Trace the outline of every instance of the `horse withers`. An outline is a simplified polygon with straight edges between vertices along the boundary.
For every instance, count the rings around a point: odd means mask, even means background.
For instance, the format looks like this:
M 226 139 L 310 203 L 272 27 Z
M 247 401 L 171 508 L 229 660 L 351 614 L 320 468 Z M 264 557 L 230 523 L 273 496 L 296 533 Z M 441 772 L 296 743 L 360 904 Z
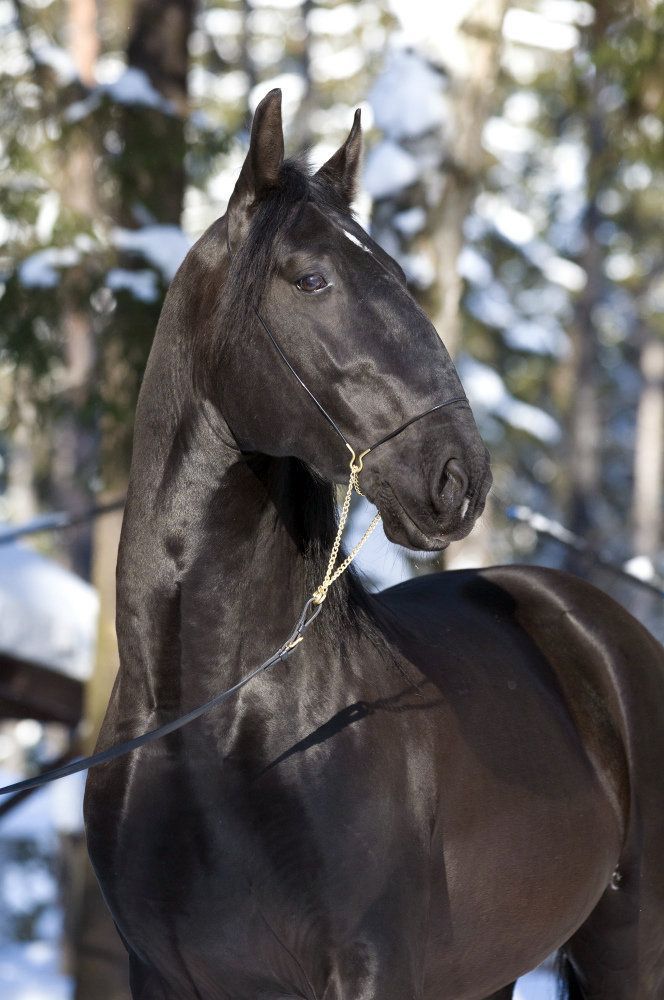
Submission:
M 287 661 L 245 686 L 237 697 L 182 730 L 91 772 L 85 797 L 89 849 L 102 889 L 129 952 L 134 1000 L 506 1000 L 516 978 L 562 947 L 570 997 L 600 1000 L 661 1000 L 664 990 L 664 654 L 647 632 L 610 598 L 571 576 L 530 566 L 429 574 L 372 596 L 349 571 L 330 587 L 317 620 Z M 381 440 L 364 458 L 358 485 L 382 514 L 388 537 L 408 547 L 439 549 L 470 532 L 490 485 L 488 459 L 452 363 L 431 324 L 409 294 L 400 268 L 358 225 L 350 211 L 361 153 L 359 118 L 339 151 L 315 175 L 284 157 L 279 93 L 273 90 L 255 111 L 250 148 L 225 215 L 193 246 L 167 294 L 138 403 L 132 468 L 119 557 L 117 626 L 121 665 L 99 742 L 103 748 L 173 718 L 233 683 L 287 638 L 304 601 L 322 582 L 336 528 L 335 485 L 348 477 L 347 441 L 357 455 Z

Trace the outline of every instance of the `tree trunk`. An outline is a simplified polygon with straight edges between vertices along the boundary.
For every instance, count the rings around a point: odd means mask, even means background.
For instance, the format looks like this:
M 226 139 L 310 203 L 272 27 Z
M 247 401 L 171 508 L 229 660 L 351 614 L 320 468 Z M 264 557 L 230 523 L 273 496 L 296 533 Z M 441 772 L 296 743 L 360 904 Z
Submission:
M 18 367 L 12 374 L 15 412 L 7 459 L 7 481 L 5 495 L 7 504 L 9 519 L 18 523 L 26 522 L 36 515 L 38 507 L 35 491 L 35 453 L 37 433 L 37 420 L 36 409 L 31 399 L 30 390 L 30 376 L 24 368 Z
M 577 300 L 570 332 L 572 347 L 567 386 L 567 465 L 569 473 L 565 521 L 570 530 L 596 547 L 601 547 L 602 447 L 601 374 L 600 344 L 593 316 L 604 292 L 604 252 L 598 233 L 602 218 L 597 199 L 613 169 L 611 152 L 607 144 L 600 95 L 607 81 L 597 67 L 594 73 L 582 70 L 577 81 L 577 104 L 585 120 L 585 138 L 588 154 L 586 205 L 582 220 L 583 248 L 578 262 L 586 273 L 586 283 Z M 589 53 L 593 56 L 607 29 L 612 15 L 607 4 L 603 2 L 595 6 L 595 18 L 588 37 Z M 587 577 L 593 570 L 586 560 L 568 548 L 565 559 L 566 569 Z
M 646 338 L 640 353 L 640 368 L 643 382 L 638 406 L 636 423 L 632 515 L 633 547 L 634 554 L 652 557 L 658 552 L 663 540 L 662 529 L 662 492 L 664 488 L 664 338 L 652 335 Z
M 583 223 L 585 249 L 580 262 L 587 276 L 586 284 L 577 301 L 574 320 L 571 330 L 572 350 L 569 383 L 568 449 L 569 491 L 567 523 L 571 531 L 594 544 L 600 543 L 597 505 L 601 492 L 601 449 L 600 378 L 599 343 L 593 320 L 593 313 L 602 296 L 603 274 L 603 254 L 597 238 L 599 216 L 595 201 L 595 193 L 591 192 Z M 598 126 L 593 147 L 598 154 L 601 147 Z
M 63 377 L 59 389 L 64 411 L 53 427 L 52 492 L 52 502 L 57 508 L 76 514 L 82 513 L 91 505 L 92 497 L 91 483 L 96 472 L 96 436 L 93 427 L 83 418 L 89 398 L 96 351 L 90 311 L 79 303 L 80 295 L 74 273 L 63 291 L 67 302 L 62 316 L 63 336 L 65 348 Z M 70 211 L 89 223 L 99 214 L 95 190 L 95 149 L 93 140 L 86 134 L 82 133 L 68 143 L 63 169 L 64 183 L 61 188 L 61 196 Z M 96 6 L 94 0 L 70 0 L 68 34 L 69 51 L 81 81 L 87 86 L 94 84 L 94 72 L 99 43 L 96 27 Z M 90 525 L 84 523 L 67 532 L 65 555 L 71 569 L 86 579 L 90 578 L 92 541 Z
M 480 0 L 459 27 L 464 53 L 464 70 L 451 77 L 450 97 L 453 109 L 454 135 L 449 152 L 449 164 L 432 233 L 432 246 L 437 288 L 430 314 L 452 356 L 459 351 L 461 334 L 461 314 L 460 307 L 463 284 L 458 272 L 457 262 L 464 243 L 463 227 L 481 183 L 486 157 L 482 143 L 483 127 L 493 107 L 494 87 L 498 74 L 502 44 L 501 28 L 508 0 Z

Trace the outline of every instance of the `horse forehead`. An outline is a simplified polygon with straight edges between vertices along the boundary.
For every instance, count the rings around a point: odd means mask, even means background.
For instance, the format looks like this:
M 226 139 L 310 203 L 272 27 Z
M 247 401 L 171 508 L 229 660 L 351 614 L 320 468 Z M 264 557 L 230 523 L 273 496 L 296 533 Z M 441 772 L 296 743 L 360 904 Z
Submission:
M 352 216 L 329 212 L 314 202 L 307 202 L 300 212 L 290 232 L 291 239 L 301 250 L 303 241 L 314 245 L 319 244 L 325 250 L 334 249 L 343 254 L 353 246 L 363 251 L 367 262 L 375 263 L 384 272 L 392 273 L 393 269 L 386 265 L 384 252 L 362 228 Z M 357 256 L 353 256 L 354 264 L 358 262 Z M 394 269 L 398 269 L 398 265 L 394 264 Z
M 303 240 L 315 242 L 323 240 L 327 243 L 334 241 L 340 245 L 344 239 L 341 220 L 333 216 L 332 212 L 310 200 L 308 200 L 301 204 L 289 229 L 288 235 L 298 243 Z

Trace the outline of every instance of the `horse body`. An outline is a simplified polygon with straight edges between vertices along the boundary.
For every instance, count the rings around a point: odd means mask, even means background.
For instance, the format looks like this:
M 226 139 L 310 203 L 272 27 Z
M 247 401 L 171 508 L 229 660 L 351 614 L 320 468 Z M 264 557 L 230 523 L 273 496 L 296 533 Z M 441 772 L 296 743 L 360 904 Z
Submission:
M 253 682 L 235 699 L 179 732 L 91 773 L 85 801 L 90 852 L 105 895 L 130 954 L 134 1000 L 409 1000 L 483 1000 L 565 944 L 573 976 L 588 998 L 654 1000 L 664 991 L 662 842 L 664 801 L 657 785 L 664 755 L 664 664 L 660 648 L 628 614 L 594 589 L 565 575 L 520 567 L 430 575 L 370 597 L 352 577 L 342 577 L 329 594 L 321 615 L 291 659 Z M 321 580 L 334 532 L 334 494 L 328 482 L 342 476 L 335 465 L 312 472 L 319 440 L 289 383 L 261 409 L 267 385 L 283 373 L 259 369 L 258 354 L 247 351 L 248 381 L 235 394 L 228 380 L 226 411 L 192 391 L 191 358 L 199 331 L 215 316 L 217 291 L 229 274 L 230 217 L 205 236 L 183 267 L 169 293 L 147 370 L 137 414 L 133 464 L 118 567 L 118 635 L 122 663 L 99 744 L 106 746 L 187 710 L 235 681 L 285 640 L 305 598 Z M 363 487 L 375 495 L 394 539 L 457 537 L 467 530 L 468 489 L 473 517 L 481 508 L 486 470 L 467 407 L 438 413 L 435 426 L 412 425 L 367 467 Z M 428 454 L 436 435 L 447 443 L 446 464 L 422 471 L 435 497 L 404 510 L 414 485 L 398 478 L 409 457 Z M 393 425 L 405 418 L 395 353 L 381 365 Z M 378 364 L 346 356 L 344 344 L 315 342 L 347 376 Z M 405 295 L 380 273 L 372 304 L 389 294 L 406 310 Z M 424 410 L 430 376 L 418 373 L 410 413 Z M 366 419 L 380 423 L 381 403 L 364 394 Z M 441 506 L 437 528 L 423 530 L 433 502 Z M 264 435 L 283 430 L 273 450 Z M 329 265 L 340 283 L 341 263 Z

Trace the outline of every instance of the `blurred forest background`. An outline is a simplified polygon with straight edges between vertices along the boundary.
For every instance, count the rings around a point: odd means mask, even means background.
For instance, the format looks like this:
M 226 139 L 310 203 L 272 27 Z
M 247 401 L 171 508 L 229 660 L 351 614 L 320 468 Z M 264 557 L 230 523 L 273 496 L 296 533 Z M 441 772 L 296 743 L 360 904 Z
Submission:
M 114 567 L 137 391 L 166 288 L 191 242 L 224 211 L 247 144 L 252 109 L 270 87 L 282 87 L 287 147 L 321 164 L 345 138 L 356 106 L 362 107 L 366 144 L 364 190 L 356 205 L 360 220 L 398 261 L 455 359 L 492 456 L 496 484 L 486 514 L 471 537 L 445 554 L 447 567 L 526 561 L 562 566 L 606 588 L 664 640 L 664 253 L 664 3 L 653 0 L 455 0 L 114 0 L 0 0 L 0 572 L 0 773 L 4 778 L 91 747 L 116 667 L 114 631 Z M 80 826 L 80 782 L 0 808 L 0 989 L 7 1000 L 127 1000 L 123 957 L 85 864 Z M 433 568 L 431 562 L 391 550 L 380 537 L 363 567 L 374 585 Z M 367 512 L 355 511 L 357 531 Z

